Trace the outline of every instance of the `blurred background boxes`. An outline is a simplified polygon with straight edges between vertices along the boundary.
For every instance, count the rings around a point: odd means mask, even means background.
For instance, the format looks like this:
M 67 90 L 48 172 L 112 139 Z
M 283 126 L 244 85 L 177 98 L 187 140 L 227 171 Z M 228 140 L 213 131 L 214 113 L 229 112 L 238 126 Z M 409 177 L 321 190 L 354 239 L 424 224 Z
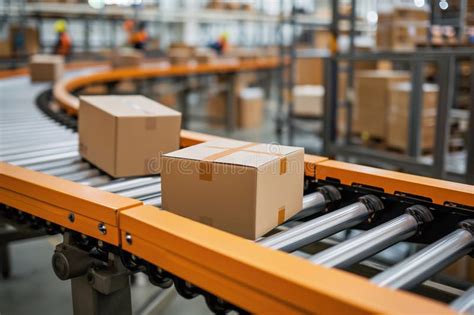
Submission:
M 59 80 L 63 76 L 64 70 L 64 57 L 59 55 L 35 55 L 31 57 L 29 66 L 30 76 L 32 82 L 53 82 Z
M 144 54 L 137 50 L 129 48 L 119 48 L 121 49 L 114 50 L 111 55 L 111 64 L 112 68 L 119 68 L 138 67 L 141 65 L 144 59 Z
M 377 70 L 375 71 L 361 71 L 356 74 L 355 87 L 355 101 L 353 111 L 353 124 L 352 128 L 353 132 L 366 134 L 373 138 L 386 139 L 388 106 L 389 102 L 389 92 L 390 86 L 394 83 L 408 81 L 411 73 L 403 71 L 391 71 Z
M 315 116 L 320 117 L 323 115 L 324 103 L 324 87 L 320 85 L 298 85 L 294 87 L 293 94 L 293 110 L 296 115 L 311 116 Z
M 406 82 L 392 85 L 389 89 L 389 102 L 387 120 L 387 133 L 386 142 L 388 147 L 398 149 L 402 151 L 406 151 L 408 147 L 409 119 L 411 110 L 410 97 L 412 89 L 410 83 Z M 438 100 L 438 86 L 433 84 L 423 84 L 423 100 L 421 120 L 421 149 L 427 151 L 432 151 L 435 137 L 435 131 L 436 115 Z

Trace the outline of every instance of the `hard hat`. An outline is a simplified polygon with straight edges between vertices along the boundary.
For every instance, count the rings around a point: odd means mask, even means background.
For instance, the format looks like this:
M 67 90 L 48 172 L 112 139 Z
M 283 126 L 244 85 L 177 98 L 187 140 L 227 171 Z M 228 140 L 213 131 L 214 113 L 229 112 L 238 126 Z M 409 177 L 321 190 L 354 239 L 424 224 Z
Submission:
M 64 19 L 60 19 L 60 20 L 55 21 L 54 26 L 54 30 L 59 33 L 62 32 L 66 31 L 67 27 L 67 23 Z

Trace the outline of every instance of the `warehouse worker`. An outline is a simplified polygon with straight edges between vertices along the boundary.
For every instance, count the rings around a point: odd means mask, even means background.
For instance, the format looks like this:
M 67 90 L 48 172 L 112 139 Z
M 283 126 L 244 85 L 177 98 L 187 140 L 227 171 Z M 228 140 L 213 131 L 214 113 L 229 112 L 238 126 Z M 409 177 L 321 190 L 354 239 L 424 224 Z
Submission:
M 222 54 L 225 53 L 228 48 L 228 35 L 225 31 L 218 39 L 216 42 L 213 42 L 208 46 L 217 52 L 218 54 Z
M 67 31 L 67 23 L 65 20 L 61 19 L 62 20 L 57 20 L 54 24 L 54 29 L 58 36 L 57 35 L 57 40 L 54 49 L 54 54 L 57 54 L 66 56 L 70 55 L 70 54 L 72 50 L 72 42 L 70 37 Z
M 146 23 L 142 21 L 138 25 L 137 29 L 131 35 L 131 36 L 130 40 L 133 48 L 140 50 L 144 50 L 145 48 L 146 43 L 148 39 L 148 35 L 146 31 Z

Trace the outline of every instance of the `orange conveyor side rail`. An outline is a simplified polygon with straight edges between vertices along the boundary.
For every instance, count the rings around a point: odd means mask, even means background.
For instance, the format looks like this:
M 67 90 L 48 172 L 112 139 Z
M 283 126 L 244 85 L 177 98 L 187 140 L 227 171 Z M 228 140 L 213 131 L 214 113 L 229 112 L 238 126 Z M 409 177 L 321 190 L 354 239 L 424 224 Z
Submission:
M 250 61 L 243 61 L 232 63 L 226 63 L 187 65 L 156 66 L 148 65 L 145 67 L 127 68 L 104 71 L 76 77 L 71 79 L 65 79 L 61 80 L 54 85 L 53 94 L 55 101 L 68 113 L 72 115 L 76 115 L 79 107 L 79 102 L 78 98 L 71 94 L 72 91 L 85 86 L 98 83 L 105 83 L 113 81 L 118 81 L 126 79 L 140 79 L 164 77 L 178 77 L 203 74 L 214 74 L 264 70 L 278 67 L 280 64 L 279 58 L 275 57 L 271 57 Z
M 446 305 L 410 293 L 380 288 L 363 278 L 346 272 L 314 265 L 304 259 L 266 248 L 247 240 L 151 206 L 143 206 L 140 201 L 122 197 L 90 187 L 0 162 L 0 202 L 56 224 L 115 245 L 162 268 L 219 297 L 253 313 L 283 313 L 358 314 L 403 313 L 454 314 Z M 108 228 L 106 234 L 102 234 L 97 226 L 104 222 Z M 124 238 L 126 234 L 131 235 L 131 241 Z M 76 218 L 71 220 L 71 212 Z

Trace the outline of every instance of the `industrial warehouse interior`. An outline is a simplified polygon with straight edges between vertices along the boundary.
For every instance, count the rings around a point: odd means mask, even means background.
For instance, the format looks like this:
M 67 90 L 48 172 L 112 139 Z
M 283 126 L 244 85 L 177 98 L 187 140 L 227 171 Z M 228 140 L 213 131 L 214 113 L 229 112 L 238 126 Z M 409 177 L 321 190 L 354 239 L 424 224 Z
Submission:
M 474 0 L 0 0 L 0 315 L 21 314 L 124 314 L 474 314 Z

